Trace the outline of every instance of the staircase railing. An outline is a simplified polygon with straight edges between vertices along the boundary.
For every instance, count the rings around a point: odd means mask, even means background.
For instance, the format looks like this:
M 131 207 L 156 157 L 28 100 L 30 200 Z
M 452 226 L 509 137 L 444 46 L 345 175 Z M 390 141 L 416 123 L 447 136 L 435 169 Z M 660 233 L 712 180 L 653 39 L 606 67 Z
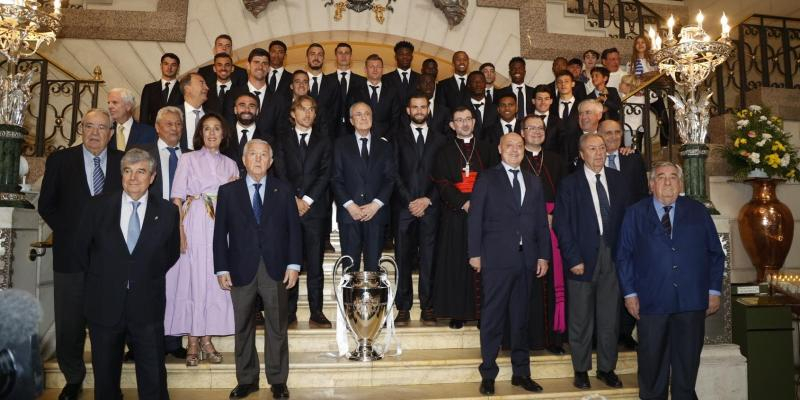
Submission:
M 568 9 L 572 12 L 586 15 L 589 19 L 588 24 L 594 27 L 602 28 L 612 31 L 608 36 L 619 38 L 634 38 L 639 35 L 646 33 L 646 26 L 664 26 L 667 20 L 638 0 L 569 0 Z

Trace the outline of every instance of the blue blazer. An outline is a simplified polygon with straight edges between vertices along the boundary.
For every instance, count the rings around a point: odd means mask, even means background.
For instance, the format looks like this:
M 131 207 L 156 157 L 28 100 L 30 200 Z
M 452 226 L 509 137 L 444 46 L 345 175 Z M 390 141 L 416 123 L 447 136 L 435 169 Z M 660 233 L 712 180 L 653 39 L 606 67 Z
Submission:
M 526 171 L 522 172 L 526 190 L 522 204 L 513 196 L 511 183 L 502 163 L 479 174 L 471 195 L 468 217 L 468 244 L 470 257 L 481 257 L 483 268 L 489 270 L 513 268 L 519 265 L 518 249 L 521 236 L 525 266 L 535 271 L 538 259 L 551 260 L 551 242 L 541 180 Z
M 152 126 L 138 122 L 134 120 L 132 125 L 130 134 L 125 149 L 116 149 L 116 123 L 113 124 L 113 132 L 110 142 L 107 144 L 109 148 L 122 151 L 126 151 L 137 145 L 156 143 L 158 138 L 155 130 Z
M 590 184 L 585 175 L 584 169 L 581 165 L 577 170 L 566 177 L 562 180 L 557 191 L 556 203 L 553 215 L 553 226 L 557 236 L 565 270 L 569 279 L 591 282 L 597 259 L 597 255 L 599 247 L 600 231 L 592 199 Z M 609 168 L 604 168 L 607 181 L 610 206 L 610 216 L 608 237 L 606 245 L 614 252 L 618 233 L 626 207 L 629 203 L 628 188 L 620 172 Z M 584 275 L 573 275 L 568 269 L 581 263 L 584 263 Z
M 248 285 L 253 279 L 259 265 L 259 261 L 263 259 L 270 277 L 275 280 L 282 281 L 288 265 L 293 264 L 302 265 L 302 240 L 300 220 L 292 188 L 282 181 L 269 175 L 266 180 L 263 211 L 260 224 L 256 223 L 247 186 L 244 178 L 220 186 L 215 217 L 213 247 L 215 273 L 222 271 L 229 271 L 234 286 Z
M 372 221 L 382 223 L 388 220 L 391 196 L 395 179 L 395 170 L 394 153 L 391 145 L 383 138 L 372 132 L 371 136 L 368 162 L 364 162 L 360 155 L 360 149 L 353 134 L 347 134 L 337 139 L 334 146 L 334 165 L 331 185 L 337 205 L 337 223 L 351 224 L 356 223 L 343 206 L 346 202 L 351 200 L 360 207 L 377 199 L 384 203 Z
M 616 260 L 621 292 L 625 295 L 638 293 L 641 314 L 665 314 L 703 310 L 707 309 L 709 290 L 721 291 L 725 256 L 713 221 L 705 207 L 701 203 L 687 197 L 679 197 L 675 205 L 672 238 L 667 237 L 657 215 L 652 197 L 648 196 L 628 208 L 625 214 L 619 237 Z

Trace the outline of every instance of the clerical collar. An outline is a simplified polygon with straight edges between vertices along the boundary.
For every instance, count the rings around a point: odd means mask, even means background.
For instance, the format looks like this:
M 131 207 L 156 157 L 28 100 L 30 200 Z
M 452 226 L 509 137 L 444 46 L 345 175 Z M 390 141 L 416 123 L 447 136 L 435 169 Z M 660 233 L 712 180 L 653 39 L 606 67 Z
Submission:
M 534 151 L 526 148 L 525 150 L 533 156 L 535 157 L 539 155 L 541 152 L 541 148 L 538 150 Z
M 474 136 L 475 135 L 471 135 L 471 136 L 466 138 L 458 137 L 457 135 L 457 139 L 458 139 L 464 143 L 467 144 L 469 144 L 472 140 Z

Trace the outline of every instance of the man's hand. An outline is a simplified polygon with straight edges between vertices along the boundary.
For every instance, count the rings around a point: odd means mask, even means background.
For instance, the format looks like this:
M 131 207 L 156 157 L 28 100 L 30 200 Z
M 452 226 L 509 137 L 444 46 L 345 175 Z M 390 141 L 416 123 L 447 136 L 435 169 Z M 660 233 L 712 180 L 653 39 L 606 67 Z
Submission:
M 412 215 L 418 218 L 424 217 L 425 210 L 429 207 L 430 203 L 430 199 L 426 197 L 422 197 L 414 200 L 409 203 L 409 210 Z
M 706 311 L 706 316 L 712 315 L 718 311 L 720 307 L 720 296 L 712 294 L 709 294 L 709 305 L 707 310 Z
M 462 210 L 463 210 L 468 213 L 469 211 L 470 206 L 470 202 L 469 200 L 462 206 Z
M 301 217 L 306 213 L 309 211 L 310 207 L 307 203 L 300 198 L 296 198 L 296 202 L 299 213 Z
M 582 275 L 583 275 L 585 270 L 583 262 L 579 264 L 574 266 L 570 268 L 570 272 L 571 272 L 575 275 L 581 276 Z
M 299 272 L 292 269 L 287 269 L 284 276 L 283 281 L 283 282 L 286 286 L 286 290 L 293 288 L 296 284 L 298 280 L 298 278 Z
M 470 266 L 477 272 L 479 273 L 481 269 L 481 261 L 480 257 L 470 257 L 469 262 Z
M 536 277 L 539 278 L 544 277 L 547 272 L 549 267 L 548 266 L 548 262 L 547 260 L 539 259 L 537 263 L 537 272 Z
M 369 203 L 360 207 L 362 213 L 362 217 L 361 221 L 366 222 L 372 219 L 378 211 L 381 206 L 374 202 Z
M 230 290 L 232 286 L 231 278 L 229 273 L 225 273 L 217 276 L 218 283 L 221 289 L 224 290 Z
M 361 208 L 362 207 L 360 207 L 354 203 L 350 203 L 346 208 L 352 219 L 356 221 L 361 221 L 363 217 L 363 212 Z
M 630 315 L 634 317 L 636 320 L 640 320 L 639 311 L 639 300 L 637 296 L 632 296 L 624 299 L 624 304 L 626 308 Z
M 621 147 L 618 149 L 619 153 L 620 154 L 626 156 L 630 154 L 635 153 L 635 149 L 634 149 L 631 147 Z

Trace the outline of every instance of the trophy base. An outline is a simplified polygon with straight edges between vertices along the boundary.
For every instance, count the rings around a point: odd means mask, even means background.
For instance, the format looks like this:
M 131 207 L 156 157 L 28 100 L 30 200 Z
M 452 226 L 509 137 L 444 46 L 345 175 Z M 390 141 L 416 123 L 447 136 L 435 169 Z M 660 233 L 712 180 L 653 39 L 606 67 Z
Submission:
M 384 357 L 373 349 L 371 344 L 359 344 L 357 348 L 353 351 L 348 354 L 349 360 L 366 362 L 369 361 L 376 361 L 381 359 Z

